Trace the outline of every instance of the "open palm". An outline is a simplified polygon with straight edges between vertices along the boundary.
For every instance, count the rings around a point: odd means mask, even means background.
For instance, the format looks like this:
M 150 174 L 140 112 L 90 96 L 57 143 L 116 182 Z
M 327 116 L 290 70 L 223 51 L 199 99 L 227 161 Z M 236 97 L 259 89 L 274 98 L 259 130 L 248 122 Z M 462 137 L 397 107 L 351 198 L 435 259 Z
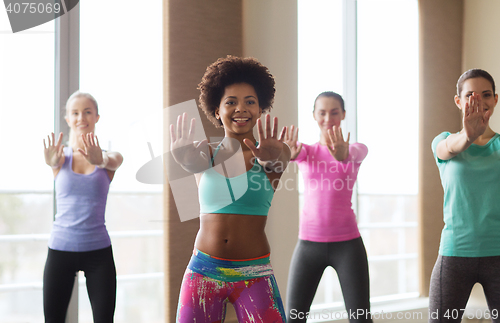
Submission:
M 170 126 L 171 138 L 171 152 L 177 163 L 185 166 L 195 164 L 203 154 L 208 155 L 208 142 L 206 139 L 199 142 L 194 142 L 195 126 L 195 118 L 192 119 L 188 128 L 187 114 L 185 112 L 183 115 L 179 115 L 177 119 L 177 128 L 173 124 Z
M 48 165 L 52 167 L 57 167 L 63 155 L 63 150 L 64 146 L 62 144 L 63 133 L 61 131 L 58 138 L 57 143 L 55 143 L 55 137 L 54 133 L 51 133 L 51 137 L 47 135 L 48 142 L 47 146 L 45 140 L 43 140 L 44 146 L 44 154 L 45 160 Z
M 302 143 L 299 143 L 299 146 L 297 146 L 298 139 L 298 135 L 299 127 L 295 128 L 295 126 L 291 125 L 285 136 L 285 138 L 284 142 L 289 146 L 291 153 L 291 159 L 295 159 L 299 154 L 302 148 Z
M 252 152 L 255 157 L 262 161 L 276 161 L 280 156 L 283 150 L 283 143 L 284 137 L 286 133 L 286 127 L 283 128 L 278 138 L 277 132 L 278 130 L 278 120 L 275 116 L 273 122 L 273 126 L 271 129 L 271 118 L 268 113 L 265 118 L 266 126 L 266 130 L 263 129 L 261 119 L 257 119 L 258 138 L 259 146 L 257 147 L 248 139 L 244 139 L 244 142 Z

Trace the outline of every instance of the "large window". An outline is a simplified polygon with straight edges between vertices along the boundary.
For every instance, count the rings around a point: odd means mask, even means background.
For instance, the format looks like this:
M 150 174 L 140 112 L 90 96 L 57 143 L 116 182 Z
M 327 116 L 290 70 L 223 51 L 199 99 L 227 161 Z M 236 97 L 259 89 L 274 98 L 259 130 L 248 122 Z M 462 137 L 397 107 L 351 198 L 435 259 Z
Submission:
M 111 236 L 118 277 L 117 302 L 115 322 L 163 322 L 163 241 L 161 231 L 163 227 L 162 198 L 162 185 L 147 185 L 136 181 L 136 171 L 151 158 L 147 142 L 155 143 L 157 154 L 161 153 L 161 124 L 149 123 L 151 114 L 162 112 L 162 5 L 160 1 L 148 4 L 149 15 L 137 15 L 137 3 L 133 1 L 110 2 L 95 0 L 87 0 L 80 3 L 80 88 L 94 95 L 99 104 L 100 119 L 96 127 L 96 134 L 105 149 L 120 151 L 124 157 L 124 162 L 112 183 L 108 200 L 106 220 Z M 83 285 L 79 296 L 80 310 L 80 322 L 92 322 L 90 304 Z
M 106 225 L 112 240 L 118 280 L 115 322 L 163 322 L 163 246 L 162 185 L 148 185 L 137 182 L 136 171 L 151 158 L 148 141 L 159 155 L 161 151 L 161 127 L 151 115 L 155 111 L 162 115 L 162 3 L 157 2 L 148 15 L 136 15 L 136 3 L 123 1 L 119 5 L 88 0 L 78 5 L 79 15 L 72 15 L 70 24 L 79 26 L 79 33 L 69 35 L 79 40 L 79 54 L 73 46 L 69 51 L 69 63 L 77 65 L 68 67 L 70 78 L 79 80 L 80 89 L 94 95 L 99 103 L 100 119 L 95 130 L 102 148 L 121 152 L 125 159 L 111 185 L 106 212 Z M 3 153 L 0 162 L 0 278 L 0 322 L 43 322 L 42 291 L 42 275 L 47 252 L 47 243 L 54 214 L 52 170 L 44 163 L 42 139 L 60 125 L 64 129 L 63 121 L 59 120 L 56 107 L 55 70 L 63 48 L 72 47 L 63 39 L 57 41 L 58 25 L 53 21 L 20 33 L 12 34 L 5 10 L 0 10 L 0 141 Z M 79 274 L 77 310 L 68 312 L 68 322 L 93 322 L 83 274 Z M 61 79 L 65 86 L 71 82 Z
M 418 9 L 416 0 L 298 0 L 299 30 L 299 140 L 306 143 L 313 143 L 319 141 L 319 131 L 312 117 L 312 108 L 316 95 L 325 90 L 331 90 L 345 96 L 347 117 L 355 117 L 354 122 L 345 120 L 342 125 L 344 133 L 351 132 L 351 138 L 368 146 L 369 154 L 361 166 L 358 181 L 357 189 L 353 195 L 353 204 L 358 217 L 358 223 L 368 254 L 370 274 L 372 304 L 385 300 L 418 296 L 417 248 L 418 242 L 417 230 L 418 112 Z M 336 274 L 332 268 L 326 268 L 313 303 L 313 310 L 343 306 L 342 294 Z
M 47 253 L 47 240 L 53 215 L 53 176 L 50 168 L 45 165 L 42 139 L 54 129 L 54 21 L 17 34 L 12 34 L 5 10 L 0 10 L 0 143 L 2 149 L 0 164 L 0 321 L 15 322 L 43 322 L 41 283 L 44 264 Z
M 418 8 L 416 0 L 357 0 L 357 7 L 357 126 L 358 140 L 366 144 L 370 151 L 360 170 L 358 185 L 358 212 L 360 229 L 366 245 L 370 261 L 371 294 L 373 299 L 383 299 L 392 295 L 396 298 L 410 297 L 418 295 L 418 261 L 417 257 L 418 241 L 417 218 L 418 170 Z

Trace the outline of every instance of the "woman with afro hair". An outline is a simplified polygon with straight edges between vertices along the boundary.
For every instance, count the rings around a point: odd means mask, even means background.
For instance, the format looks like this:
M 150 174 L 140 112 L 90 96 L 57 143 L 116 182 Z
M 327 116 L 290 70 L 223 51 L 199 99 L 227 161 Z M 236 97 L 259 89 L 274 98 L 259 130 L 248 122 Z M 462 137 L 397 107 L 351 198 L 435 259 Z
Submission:
M 269 259 L 270 247 L 264 230 L 269 208 L 280 178 L 290 159 L 290 148 L 283 142 L 286 128 L 278 134 L 278 122 L 267 114 L 263 126 L 260 117 L 272 108 L 275 91 L 275 81 L 268 69 L 255 59 L 229 56 L 218 60 L 208 67 L 198 87 L 200 91 L 200 105 L 210 121 L 224 129 L 224 137 L 220 142 L 208 144 L 207 140 L 193 143 L 195 120 L 189 123 L 186 113 L 178 117 L 176 127 L 171 125 L 171 150 L 176 161 L 186 170 L 196 174 L 199 192 L 200 212 L 200 228 L 196 237 L 193 255 L 185 272 L 180 293 L 176 322 L 223 322 L 227 303 L 233 303 L 239 322 L 285 322 L 285 314 L 278 288 Z M 257 125 L 258 141 L 254 136 L 254 126 Z

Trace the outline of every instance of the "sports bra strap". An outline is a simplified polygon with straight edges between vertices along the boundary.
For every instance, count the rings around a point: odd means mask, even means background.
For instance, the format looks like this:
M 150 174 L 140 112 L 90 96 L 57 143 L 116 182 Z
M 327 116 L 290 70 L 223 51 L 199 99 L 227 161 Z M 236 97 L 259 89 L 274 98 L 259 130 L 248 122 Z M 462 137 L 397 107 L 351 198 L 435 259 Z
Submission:
M 210 167 L 213 167 L 214 160 L 216 155 L 220 149 L 220 148 L 222 144 L 222 140 L 218 145 L 214 151 L 212 158 L 211 157 Z
M 213 167 L 214 165 L 214 160 L 216 156 L 216 155 L 220 149 L 220 148 L 222 144 L 222 140 L 218 145 L 214 151 L 212 158 L 211 157 L 210 167 Z M 258 146 L 259 142 L 257 140 L 255 146 Z

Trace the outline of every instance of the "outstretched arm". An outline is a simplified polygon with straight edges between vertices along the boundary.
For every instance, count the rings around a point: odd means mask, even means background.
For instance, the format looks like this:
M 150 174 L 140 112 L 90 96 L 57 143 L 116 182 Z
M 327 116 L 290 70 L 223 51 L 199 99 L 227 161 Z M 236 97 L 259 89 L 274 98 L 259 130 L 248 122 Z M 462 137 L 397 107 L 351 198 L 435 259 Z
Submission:
M 208 148 L 208 142 L 206 139 L 199 142 L 193 142 L 195 131 L 195 118 L 191 119 L 191 123 L 189 127 L 188 126 L 187 114 L 185 112 L 183 115 L 179 115 L 177 121 L 177 130 L 172 123 L 170 127 L 171 137 L 171 153 L 177 163 L 188 172 L 197 173 L 204 171 L 208 168 L 209 153 Z
M 284 172 L 290 160 L 291 152 L 287 144 L 283 142 L 287 129 L 285 126 L 278 137 L 277 135 L 278 127 L 278 121 L 276 117 L 274 117 L 273 127 L 271 128 L 270 114 L 265 116 L 266 126 L 266 131 L 263 130 L 261 119 L 257 119 L 258 136 L 259 146 L 257 147 L 248 139 L 244 139 L 244 142 L 253 153 L 260 165 L 273 171 L 279 173 Z
M 465 150 L 480 136 L 484 133 L 487 128 L 490 116 L 491 116 L 491 111 L 484 111 L 480 96 L 474 92 L 469 98 L 469 102 L 465 103 L 465 110 L 463 116 L 463 128 L 460 133 L 450 135 L 444 140 L 443 140 L 437 145 L 436 150 L 437 157 L 442 160 L 449 160 Z
M 78 150 L 90 164 L 95 165 L 100 168 L 106 169 L 112 171 L 116 171 L 121 165 L 123 161 L 123 157 L 120 153 L 116 152 L 106 152 L 101 149 L 99 145 L 98 138 L 92 133 L 87 133 L 86 135 L 82 133 L 82 141 L 83 141 L 85 150 L 78 148 Z

